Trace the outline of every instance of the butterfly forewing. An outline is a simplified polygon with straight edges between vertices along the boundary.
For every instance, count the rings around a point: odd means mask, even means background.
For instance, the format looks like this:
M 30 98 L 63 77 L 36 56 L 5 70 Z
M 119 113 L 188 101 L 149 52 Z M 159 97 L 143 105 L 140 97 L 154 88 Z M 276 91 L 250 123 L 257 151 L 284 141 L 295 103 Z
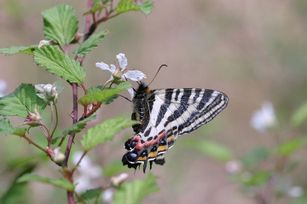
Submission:
M 164 154 L 174 143 L 177 136 L 193 131 L 212 120 L 213 118 L 227 106 L 228 98 L 224 93 L 218 91 L 207 89 L 192 88 L 172 89 L 165 89 L 149 90 L 147 86 L 143 84 L 137 89 L 133 100 L 134 108 L 132 115 L 132 119 L 141 122 L 133 126 L 136 135 L 127 141 L 125 147 L 130 151 L 123 156 L 123 163 L 135 168 L 141 164 L 144 164 L 143 170 L 146 171 L 147 161 L 149 161 L 151 166 L 152 162 L 159 164 L 164 164 Z

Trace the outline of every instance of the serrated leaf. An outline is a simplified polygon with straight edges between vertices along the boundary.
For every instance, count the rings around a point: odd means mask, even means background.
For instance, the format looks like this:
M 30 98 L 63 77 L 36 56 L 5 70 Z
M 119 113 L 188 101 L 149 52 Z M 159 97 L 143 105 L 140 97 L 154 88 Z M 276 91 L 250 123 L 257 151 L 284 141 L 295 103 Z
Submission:
M 40 98 L 36 95 L 35 87 L 31 84 L 21 84 L 15 91 L 7 96 L 0 98 L 0 115 L 7 116 L 17 116 L 25 118 L 27 116 L 29 112 L 33 112 L 32 113 L 36 110 L 39 112 L 45 108 L 47 104 Z
M 156 182 L 156 178 L 151 174 L 150 174 L 143 180 L 137 180 L 130 182 L 125 183 L 120 186 L 115 192 L 114 197 L 114 203 L 117 204 L 123 204 L 121 203 L 130 204 L 136 204 L 141 203 L 141 202 L 144 198 L 150 194 L 159 190 L 158 186 Z
M 44 46 L 43 48 L 37 49 L 34 53 L 34 59 L 36 63 L 51 73 L 63 78 L 71 83 L 77 83 L 79 84 L 83 82 L 85 78 L 85 72 L 78 62 L 72 59 L 67 55 L 64 54 L 58 47 L 54 46 Z
M 64 131 L 63 134 L 64 136 L 75 133 L 75 134 L 81 132 L 86 126 L 87 122 L 89 122 L 91 120 L 95 119 L 96 117 L 97 116 L 93 115 L 92 116 L 78 122 L 72 125 L 72 127 Z
M 96 87 L 89 89 L 86 95 L 85 95 L 79 99 L 79 103 L 83 105 L 88 105 L 94 103 L 103 103 L 107 104 L 115 98 L 116 98 L 119 93 L 125 90 L 127 90 L 130 86 L 131 85 L 127 82 L 123 82 L 114 88 L 104 88 Z
M 98 33 L 96 33 L 90 36 L 87 40 L 83 42 L 75 52 L 75 54 L 82 57 L 83 56 L 84 56 L 98 46 L 99 42 L 100 43 L 107 33 L 107 31 L 102 31 Z
M 149 14 L 151 12 L 153 5 L 152 0 L 146 0 L 142 3 L 138 4 L 136 3 L 132 0 L 121 0 L 118 4 L 116 8 L 116 11 L 118 14 L 130 11 L 141 11 L 146 14 Z
M 117 160 L 112 163 L 105 166 L 104 165 L 103 174 L 105 177 L 109 177 L 109 178 L 113 176 L 119 175 L 121 173 L 126 171 L 128 169 L 124 166 L 123 166 L 122 162 L 118 160 Z
M 91 128 L 87 131 L 82 139 L 81 143 L 83 147 L 87 152 L 96 146 L 110 140 L 118 133 L 122 130 L 136 123 L 135 122 L 135 121 L 130 120 L 130 118 L 124 117 L 118 117 L 111 119 L 107 120 L 102 123 L 95 126 Z
M 66 5 L 59 5 L 42 12 L 44 25 L 44 34 L 47 39 L 52 40 L 59 43 L 61 45 L 65 45 L 71 43 L 75 37 L 76 34 L 78 29 L 78 20 L 76 16 L 75 11 L 72 6 Z
M 188 142 L 188 145 L 201 152 L 206 155 L 222 161 L 227 161 L 233 158 L 233 155 L 230 149 L 221 144 L 211 141 L 205 140 L 197 141 L 193 141 L 193 140 Z
M 43 183 L 48 184 L 65 189 L 71 191 L 75 190 L 74 189 L 74 185 L 65 179 L 54 179 L 46 177 L 44 177 L 30 173 L 30 174 L 23 175 L 23 176 L 18 179 L 18 182 L 28 182 L 35 181 Z
M 24 175 L 29 173 L 33 171 L 35 169 L 36 165 L 37 164 L 29 164 L 25 166 L 24 165 L 21 169 L 21 172 L 18 174 L 10 185 L 10 186 L 2 195 L 0 199 L 0 203 L 3 204 L 11 204 L 22 203 L 26 203 L 27 197 L 28 196 L 27 191 L 27 183 L 21 183 L 17 182 L 18 179 Z
M 6 118 L 0 118 L 0 134 L 6 134 L 4 135 L 13 134 L 20 136 L 23 136 L 26 132 L 27 129 L 25 128 L 15 128 L 11 125 L 10 121 Z
M 94 189 L 90 189 L 86 191 L 80 195 L 82 199 L 82 201 L 87 201 L 98 198 L 101 194 L 102 192 L 102 188 L 96 188 Z
M 37 45 L 32 45 L 30 46 L 14 46 L 7 48 L 0 48 L 0 53 L 3 54 L 9 55 L 18 54 L 25 54 L 32 55 L 35 50 L 37 47 Z
M 286 142 L 279 145 L 278 146 L 276 150 L 276 153 L 282 156 L 289 156 L 302 147 L 302 146 L 307 144 L 307 142 L 306 138 L 294 138 L 287 141 Z
M 292 117 L 292 124 L 296 127 L 301 125 L 305 122 L 307 121 L 307 103 L 305 103 L 299 107 L 295 112 Z

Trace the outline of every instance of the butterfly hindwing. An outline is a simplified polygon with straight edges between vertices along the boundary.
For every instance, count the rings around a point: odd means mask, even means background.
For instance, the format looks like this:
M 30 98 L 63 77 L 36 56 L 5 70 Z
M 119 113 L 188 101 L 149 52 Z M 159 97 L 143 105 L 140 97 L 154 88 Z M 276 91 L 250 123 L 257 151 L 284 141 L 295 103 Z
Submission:
M 128 151 L 123 157 L 123 163 L 129 167 L 134 167 L 135 168 L 141 164 L 143 164 L 143 170 L 146 171 L 147 162 L 149 162 L 151 167 L 153 161 L 157 164 L 164 164 L 164 154 L 169 148 L 173 146 L 177 136 L 193 131 L 212 120 L 213 118 L 227 106 L 228 98 L 224 93 L 218 91 L 207 89 L 192 88 L 172 89 L 164 89 L 150 90 L 143 82 L 136 91 L 133 100 L 133 108 L 132 119 L 139 121 L 139 124 L 134 125 L 133 128 L 136 134 L 125 143 L 125 146 Z

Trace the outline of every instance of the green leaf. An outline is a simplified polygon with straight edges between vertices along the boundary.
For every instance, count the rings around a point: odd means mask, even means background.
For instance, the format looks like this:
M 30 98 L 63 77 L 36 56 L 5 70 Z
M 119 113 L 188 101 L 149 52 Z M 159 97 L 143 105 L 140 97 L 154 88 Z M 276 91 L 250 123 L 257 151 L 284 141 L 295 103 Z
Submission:
M 260 186 L 267 183 L 267 182 L 271 177 L 271 173 L 266 171 L 259 171 L 249 176 L 251 177 L 246 177 L 242 178 L 242 182 L 245 183 L 243 184 L 249 187 L 256 186 Z
M 99 42 L 100 43 L 107 33 L 107 31 L 102 31 L 98 33 L 96 33 L 92 35 L 85 41 L 84 41 L 74 53 L 79 56 L 84 56 L 98 46 Z
M 26 133 L 27 129 L 25 128 L 15 128 L 11 125 L 10 121 L 6 118 L 0 118 L 0 134 L 6 134 L 4 135 L 13 134 L 20 136 L 22 136 Z
M 33 45 L 29 46 L 15 46 L 7 48 L 0 48 L 0 54 L 12 55 L 15 54 L 25 54 L 32 55 L 35 50 L 37 47 L 37 45 Z
M 35 87 L 31 84 L 21 84 L 15 91 L 7 96 L 0 98 L 0 115 L 9 116 L 17 116 L 25 118 L 28 114 L 30 112 L 34 113 L 36 109 L 39 112 L 43 110 L 46 106 L 47 104 L 40 98 L 36 95 Z
M 144 198 L 150 194 L 159 190 L 158 186 L 156 182 L 156 178 L 151 174 L 150 174 L 143 180 L 136 180 L 132 182 L 128 182 L 123 184 L 115 191 L 114 198 L 114 203 L 117 204 L 123 204 L 121 203 L 130 204 L 136 204 L 141 203 L 141 202 Z
M 264 161 L 265 160 L 270 156 L 271 152 L 268 148 L 264 147 L 259 147 L 257 148 L 252 150 L 245 155 L 244 156 L 242 159 L 243 164 L 246 166 L 251 167 L 256 165 L 260 162 Z
M 70 135 L 68 134 L 78 133 L 82 131 L 86 126 L 87 122 L 89 122 L 91 120 L 95 119 L 96 117 L 97 116 L 93 115 L 92 116 L 85 119 L 77 122 L 78 123 L 73 124 L 72 127 L 71 127 L 63 132 L 63 136 Z
M 44 46 L 43 48 L 37 49 L 34 53 L 34 59 L 36 63 L 51 73 L 63 78 L 71 83 L 77 83 L 79 84 L 83 82 L 85 78 L 85 72 L 78 62 L 72 59 L 67 55 L 64 54 L 58 47 L 54 46 Z
M 44 25 L 44 34 L 47 39 L 52 40 L 59 43 L 61 45 L 65 45 L 71 43 L 75 37 L 76 34 L 78 29 L 78 21 L 76 16 L 75 11 L 72 6 L 66 5 L 59 5 L 42 12 Z
M 193 140 L 186 143 L 194 149 L 198 150 L 204 154 L 218 160 L 223 161 L 227 161 L 233 158 L 233 155 L 230 149 L 229 149 L 223 145 L 218 143 L 206 140 L 197 141 Z
M 292 124 L 296 127 L 301 126 L 299 125 L 303 125 L 304 121 L 305 123 L 307 119 L 307 103 L 305 103 L 299 107 L 298 110 L 296 110 L 292 117 Z
M 130 11 L 141 11 L 145 14 L 149 14 L 152 10 L 153 4 L 152 0 L 146 0 L 142 2 L 144 3 L 137 4 L 132 0 L 121 0 L 118 4 L 116 8 L 116 11 L 118 14 Z
M 90 189 L 86 191 L 80 195 L 82 199 L 79 200 L 88 201 L 93 199 L 97 199 L 100 196 L 102 192 L 102 188 L 93 188 L 95 189 Z
M 3 193 L 0 199 L 0 203 L 3 204 L 9 204 L 24 203 L 28 203 L 27 200 L 28 193 L 27 190 L 27 183 L 21 183 L 17 182 L 18 179 L 24 175 L 29 173 L 33 171 L 35 169 L 36 165 L 37 164 L 28 164 L 21 169 L 21 171 L 15 178 L 6 192 Z
M 136 121 L 131 121 L 129 118 L 125 117 L 119 117 L 107 120 L 102 123 L 95 126 L 89 129 L 85 134 L 81 142 L 82 145 L 85 150 L 88 151 L 98 145 L 110 140 L 118 133 L 122 130 L 136 123 L 134 122 Z
M 116 98 L 119 93 L 123 91 L 128 89 L 130 86 L 131 85 L 127 82 L 123 82 L 114 88 L 107 88 L 95 87 L 88 90 L 87 94 L 82 97 L 79 99 L 79 103 L 83 105 L 88 105 L 94 103 L 103 103 L 107 104 L 109 103 Z
M 54 179 L 46 177 L 44 177 L 30 173 L 31 174 L 26 174 L 19 178 L 18 181 L 19 183 L 24 182 L 35 181 L 47 184 L 50 184 L 54 186 L 62 188 L 67 190 L 72 191 L 74 190 L 74 185 L 65 179 Z
M 278 154 L 282 156 L 288 156 L 292 154 L 302 147 L 302 146 L 307 144 L 307 142 L 306 138 L 294 138 L 289 140 L 284 143 L 280 144 L 277 148 L 277 154 Z

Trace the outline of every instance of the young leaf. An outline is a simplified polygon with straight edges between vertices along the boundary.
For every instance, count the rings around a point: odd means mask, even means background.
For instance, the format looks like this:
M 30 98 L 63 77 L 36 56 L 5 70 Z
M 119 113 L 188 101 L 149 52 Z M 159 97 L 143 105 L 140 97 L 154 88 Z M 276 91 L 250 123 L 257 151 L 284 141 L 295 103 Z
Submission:
M 96 103 L 98 102 L 107 104 L 115 98 L 121 92 L 128 89 L 130 86 L 131 85 L 127 82 L 123 82 L 114 88 L 97 88 L 99 87 L 89 89 L 87 94 L 80 98 L 79 101 L 82 105 L 87 105 L 92 103 Z
M 88 121 L 89 122 L 91 120 L 95 119 L 96 117 L 97 116 L 93 115 L 92 116 L 78 122 L 72 125 L 73 126 L 63 132 L 64 137 L 65 136 L 73 133 L 78 133 L 82 131 L 85 127 Z
M 68 44 L 73 41 L 74 38 L 78 29 L 78 21 L 76 16 L 75 11 L 72 6 L 66 5 L 59 5 L 42 12 L 44 25 L 44 34 L 47 39 L 52 40 L 59 43 L 60 45 L 64 45 Z
M 89 129 L 85 134 L 81 142 L 82 145 L 85 150 L 88 151 L 90 150 L 99 144 L 101 144 L 107 141 L 112 139 L 117 133 L 126 128 L 131 126 L 131 125 L 135 124 L 135 121 L 131 121 L 129 118 L 123 117 L 119 117 L 107 120 L 102 123 L 95 126 Z
M 156 178 L 151 174 L 150 174 L 143 180 L 136 180 L 132 182 L 122 184 L 115 192 L 114 199 L 115 204 L 123 204 L 121 203 L 130 204 L 134 204 L 141 203 L 141 202 L 145 197 L 154 192 L 157 192 L 159 189 L 156 182 Z
M 62 188 L 67 190 L 72 191 L 74 190 L 74 185 L 67 180 L 65 179 L 54 179 L 46 177 L 44 177 L 30 173 L 31 174 L 26 174 L 19 178 L 17 181 L 21 183 L 22 182 L 36 181 L 39 182 L 54 185 L 54 186 Z
M 116 12 L 119 14 L 120 13 L 122 13 L 130 11 L 141 11 L 145 14 L 149 14 L 151 12 L 153 5 L 152 0 L 146 0 L 143 2 L 139 4 L 136 3 L 132 0 L 121 0 L 118 4 L 116 8 Z
M 110 177 L 118 175 L 121 173 L 126 171 L 128 169 L 124 166 L 123 166 L 121 161 L 117 160 L 112 163 L 105 166 L 104 165 L 103 173 L 105 177 Z
M 51 73 L 63 78 L 71 83 L 77 83 L 79 84 L 83 82 L 85 78 L 85 72 L 78 62 L 72 59 L 68 56 L 63 53 L 58 47 L 54 46 L 44 46 L 43 48 L 39 49 L 37 49 L 34 53 L 34 59 L 36 63 Z
M 40 98 L 36 95 L 35 87 L 31 84 L 21 84 L 15 91 L 7 96 L 0 98 L 0 115 L 9 116 L 18 116 L 24 118 L 28 115 L 29 112 L 35 112 L 36 109 L 39 112 L 45 108 L 47 104 Z
M 90 189 L 86 191 L 80 195 L 83 201 L 87 201 L 98 198 L 101 194 L 102 192 L 102 188 L 97 188 L 93 189 Z
M 15 46 L 7 48 L 0 48 L 0 53 L 3 54 L 11 55 L 16 54 L 25 54 L 32 55 L 34 51 L 37 47 L 37 45 L 32 45 L 30 46 Z
M 209 156 L 221 161 L 227 161 L 234 157 L 231 151 L 231 150 L 221 144 L 206 140 L 197 141 L 193 141 L 193 140 L 188 143 L 189 146 L 193 147 L 193 149 L 196 149 L 208 156 Z
M 10 121 L 6 118 L 0 118 L 0 134 L 6 134 L 4 135 L 10 134 L 14 134 L 19 136 L 23 136 L 26 132 L 27 129 L 25 128 L 15 128 L 11 125 Z
M 84 56 L 98 46 L 99 42 L 100 43 L 107 33 L 107 31 L 102 31 L 98 33 L 96 33 L 90 36 L 87 40 L 83 42 L 75 52 L 76 55 L 80 56 Z
M 305 103 L 299 107 L 298 110 L 296 110 L 292 117 L 292 124 L 296 127 L 301 125 L 305 122 L 307 121 L 307 103 Z

